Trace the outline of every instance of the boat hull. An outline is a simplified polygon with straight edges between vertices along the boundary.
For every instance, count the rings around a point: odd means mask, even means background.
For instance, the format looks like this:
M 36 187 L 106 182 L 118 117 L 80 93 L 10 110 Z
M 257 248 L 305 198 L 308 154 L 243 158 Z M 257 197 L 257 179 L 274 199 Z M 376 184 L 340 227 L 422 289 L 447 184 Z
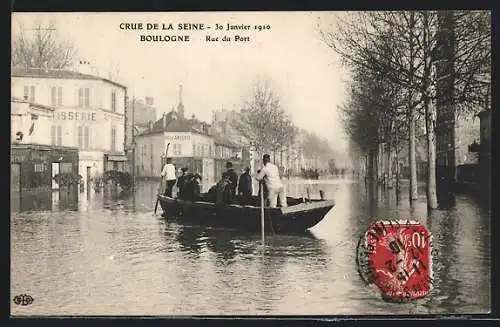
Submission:
M 223 228 L 236 229 L 254 232 L 261 231 L 261 208 L 257 206 L 233 204 L 229 205 L 217 205 L 213 203 L 200 201 L 194 202 L 181 200 L 172 198 L 162 195 L 158 195 L 158 200 L 163 211 L 163 216 L 183 222 L 196 225 Z M 264 208 L 264 227 L 266 232 L 271 233 L 299 233 L 305 231 L 319 223 L 334 206 L 334 201 L 329 200 L 317 200 L 306 203 L 299 203 L 283 208 Z

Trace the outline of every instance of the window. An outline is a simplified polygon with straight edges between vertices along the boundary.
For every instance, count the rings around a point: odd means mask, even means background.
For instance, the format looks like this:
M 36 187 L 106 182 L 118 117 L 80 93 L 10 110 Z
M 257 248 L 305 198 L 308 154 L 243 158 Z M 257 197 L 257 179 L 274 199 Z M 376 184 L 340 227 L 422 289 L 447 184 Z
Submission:
M 35 163 L 33 168 L 35 173 L 36 171 L 37 173 L 42 172 L 46 169 L 44 169 L 44 164 L 42 163 Z
M 84 128 L 84 149 L 89 149 L 90 145 L 90 137 L 89 128 L 90 127 L 86 126 Z
M 88 88 L 79 88 L 78 93 L 78 103 L 79 107 L 83 107 L 88 108 L 90 107 L 90 89 Z
M 70 161 L 69 163 L 65 162 L 61 162 L 59 166 L 59 171 L 61 174 L 64 173 L 71 173 L 72 171 L 72 164 Z
M 36 101 L 35 100 L 35 86 L 24 86 L 24 99 L 28 100 L 32 102 Z
M 57 145 L 62 145 L 62 126 L 58 126 L 57 129 Z
M 111 129 L 111 151 L 116 151 L 116 127 L 113 126 Z
M 52 106 L 56 106 L 57 104 L 57 88 L 55 87 L 51 87 L 51 104 Z
M 116 92 L 114 91 L 112 91 L 111 96 L 111 110 L 112 112 L 116 112 Z
M 57 140 L 56 138 L 56 134 L 57 126 L 53 125 L 52 127 L 51 125 L 51 145 L 56 145 Z
M 77 136 L 78 142 L 78 146 L 81 150 L 83 147 L 83 126 L 78 126 L 78 138 Z
M 30 89 L 30 101 L 35 102 L 35 86 L 31 86 Z
M 63 105 L 63 100 L 62 87 L 58 87 L 58 105 L 61 106 Z
M 177 153 L 180 157 L 182 153 L 182 150 L 181 145 L 183 144 L 178 144 L 178 153 Z

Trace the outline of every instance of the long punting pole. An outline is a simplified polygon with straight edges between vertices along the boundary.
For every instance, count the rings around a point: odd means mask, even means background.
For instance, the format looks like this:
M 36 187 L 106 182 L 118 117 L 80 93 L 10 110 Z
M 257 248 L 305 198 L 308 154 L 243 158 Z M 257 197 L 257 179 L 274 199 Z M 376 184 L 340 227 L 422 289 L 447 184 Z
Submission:
M 261 181 L 260 193 L 260 197 L 261 215 L 261 230 L 262 246 L 266 245 L 265 244 L 264 231 L 265 231 L 264 224 L 264 199 L 263 188 L 263 184 Z
M 161 193 L 162 187 L 163 177 L 161 177 L 160 182 L 160 186 L 158 191 L 157 198 L 154 210 L 154 214 L 156 214 L 159 200 L 159 196 Z M 170 141 L 167 145 L 165 152 L 165 157 L 169 156 L 168 155 L 168 150 L 170 145 Z M 160 168 L 163 169 L 163 166 Z M 163 161 L 162 159 L 162 163 L 163 165 Z

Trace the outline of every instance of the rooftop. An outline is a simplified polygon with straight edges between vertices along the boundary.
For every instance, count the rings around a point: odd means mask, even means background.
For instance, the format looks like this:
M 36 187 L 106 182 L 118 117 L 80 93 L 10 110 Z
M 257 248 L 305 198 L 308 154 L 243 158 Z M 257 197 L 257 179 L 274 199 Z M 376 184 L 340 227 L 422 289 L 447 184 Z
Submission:
M 177 113 L 173 110 L 172 110 L 153 123 L 151 129 L 144 132 L 139 135 L 144 135 L 165 132 L 179 132 L 196 133 L 202 135 L 210 135 L 209 130 L 210 125 L 206 123 L 193 118 L 189 119 L 183 118 L 177 115 Z
M 21 68 L 12 68 L 11 73 L 11 77 L 21 77 L 44 78 L 74 79 L 98 80 L 113 84 L 117 86 L 122 88 L 126 88 L 126 86 L 106 78 L 101 77 L 93 75 L 80 73 L 75 71 L 63 69 L 51 69 L 27 68 Z

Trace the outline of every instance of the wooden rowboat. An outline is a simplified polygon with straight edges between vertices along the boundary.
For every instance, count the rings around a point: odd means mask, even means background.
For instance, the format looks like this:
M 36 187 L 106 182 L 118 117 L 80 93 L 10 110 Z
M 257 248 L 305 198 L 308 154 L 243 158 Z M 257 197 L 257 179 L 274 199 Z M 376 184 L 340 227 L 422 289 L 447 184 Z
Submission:
M 244 230 L 246 231 L 257 232 L 261 230 L 261 209 L 259 206 L 259 197 L 253 196 L 246 205 L 237 204 L 219 205 L 211 202 L 199 201 L 187 201 L 169 197 L 162 195 L 158 195 L 158 200 L 163 211 L 163 216 L 183 222 L 196 225 L 223 228 Z M 333 200 L 309 200 L 304 202 L 302 198 L 297 198 L 287 197 L 287 202 L 288 206 L 284 208 L 272 208 L 266 207 L 264 210 L 264 227 L 266 232 L 271 232 L 284 234 L 289 233 L 299 233 L 305 231 L 319 223 L 334 206 L 335 204 Z M 237 200 L 236 203 L 243 203 Z

